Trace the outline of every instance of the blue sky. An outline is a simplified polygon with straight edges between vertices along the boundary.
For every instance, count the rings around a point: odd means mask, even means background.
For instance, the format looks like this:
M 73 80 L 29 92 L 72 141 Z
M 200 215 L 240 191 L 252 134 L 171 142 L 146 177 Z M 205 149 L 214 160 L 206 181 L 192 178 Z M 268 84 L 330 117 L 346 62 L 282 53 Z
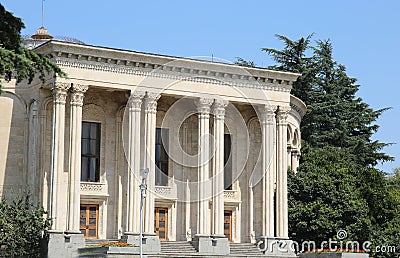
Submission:
M 393 107 L 376 122 L 381 126 L 374 138 L 384 142 L 398 143 L 383 150 L 398 159 L 394 162 L 386 163 L 377 167 L 389 172 L 400 165 L 400 137 L 398 131 L 400 123 L 400 93 L 398 83 L 400 53 L 399 49 L 400 37 L 400 0 L 375 1 L 355 0 L 348 1 L 340 0 L 324 1 L 320 0 L 264 1 L 227 1 L 223 0 L 183 1 L 144 1 L 122 0 L 107 1 L 91 0 L 71 0 L 67 1 L 45 0 L 45 26 L 52 35 L 62 35 L 76 38 L 88 44 L 185 57 L 196 56 L 213 56 L 231 61 L 237 57 L 252 60 L 259 66 L 268 66 L 273 62 L 264 52 L 259 51 L 263 47 L 282 48 L 280 43 L 273 34 L 281 34 L 293 39 L 315 33 L 314 39 L 331 39 L 334 47 L 334 58 L 347 67 L 349 75 L 357 78 L 361 87 L 358 95 L 374 108 Z M 23 18 L 26 27 L 21 34 L 33 34 L 41 25 L 41 0 L 0 0 L 6 9 Z

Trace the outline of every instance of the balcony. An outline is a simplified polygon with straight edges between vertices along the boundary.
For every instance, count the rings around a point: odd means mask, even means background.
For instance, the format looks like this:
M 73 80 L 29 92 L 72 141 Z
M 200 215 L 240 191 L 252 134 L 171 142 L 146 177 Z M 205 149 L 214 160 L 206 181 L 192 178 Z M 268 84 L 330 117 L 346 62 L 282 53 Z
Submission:
M 81 182 L 80 185 L 80 195 L 83 196 L 89 196 L 96 197 L 94 196 L 103 197 L 108 197 L 107 185 L 105 183 L 95 182 Z
M 155 197 L 161 199 L 177 200 L 177 188 L 175 183 L 174 182 L 174 178 L 169 178 L 167 186 L 155 186 Z
M 225 190 L 224 193 L 224 202 L 229 203 L 240 203 L 241 201 L 241 195 L 240 190 Z

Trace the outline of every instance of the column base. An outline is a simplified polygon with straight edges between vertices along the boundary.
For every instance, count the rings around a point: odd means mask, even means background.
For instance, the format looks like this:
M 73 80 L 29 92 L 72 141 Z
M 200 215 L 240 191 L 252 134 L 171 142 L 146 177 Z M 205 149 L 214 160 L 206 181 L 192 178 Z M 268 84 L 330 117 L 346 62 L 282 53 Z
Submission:
M 291 258 L 296 257 L 295 249 L 293 245 L 293 241 L 288 238 L 271 237 L 265 236 L 261 236 L 257 244 L 258 247 L 266 256 L 271 257 L 289 257 Z
M 193 238 L 192 243 L 194 247 L 195 247 L 199 254 L 210 255 L 229 255 L 230 251 L 230 247 L 228 239 L 223 235 L 214 235 L 212 236 L 200 234 L 196 234 Z
M 161 246 L 160 242 L 159 237 L 154 234 L 156 233 L 143 233 L 142 244 L 142 249 L 144 254 L 159 254 L 161 251 Z M 128 244 L 132 244 L 138 247 L 140 246 L 140 233 L 132 232 L 125 232 L 121 239 L 122 240 L 126 241 Z
M 78 257 L 78 248 L 82 248 L 85 246 L 85 242 L 84 235 L 79 231 L 71 231 L 65 232 L 58 230 L 49 230 L 49 240 L 47 244 L 47 258 L 70 257 Z

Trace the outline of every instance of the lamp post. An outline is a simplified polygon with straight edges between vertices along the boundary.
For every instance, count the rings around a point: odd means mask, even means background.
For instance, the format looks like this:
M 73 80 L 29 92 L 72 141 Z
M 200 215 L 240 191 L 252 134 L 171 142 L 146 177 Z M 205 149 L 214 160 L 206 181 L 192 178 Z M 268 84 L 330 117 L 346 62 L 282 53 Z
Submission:
M 146 197 L 147 184 L 146 186 L 145 181 L 146 180 L 149 172 L 149 169 L 147 168 L 141 170 L 142 178 L 142 182 L 139 187 L 140 191 L 141 191 L 140 208 L 140 244 L 139 242 L 140 248 L 140 257 L 142 258 L 143 256 L 143 242 L 143 222 L 142 224 L 143 216 L 143 201 Z

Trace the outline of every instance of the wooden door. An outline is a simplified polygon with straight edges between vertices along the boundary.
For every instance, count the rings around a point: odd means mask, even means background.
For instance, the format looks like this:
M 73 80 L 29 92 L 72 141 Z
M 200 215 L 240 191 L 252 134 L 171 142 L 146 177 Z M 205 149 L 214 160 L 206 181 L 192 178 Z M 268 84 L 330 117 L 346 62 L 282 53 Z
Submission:
M 168 208 L 155 208 L 155 219 L 154 223 L 155 231 L 156 235 L 160 237 L 158 238 L 161 240 L 168 240 Z
M 224 211 L 224 234 L 228 239 L 231 243 L 232 241 L 232 211 Z
M 83 203 L 80 207 L 80 229 L 83 234 L 84 234 L 85 238 L 97 238 L 98 236 L 98 205 L 83 205 Z

